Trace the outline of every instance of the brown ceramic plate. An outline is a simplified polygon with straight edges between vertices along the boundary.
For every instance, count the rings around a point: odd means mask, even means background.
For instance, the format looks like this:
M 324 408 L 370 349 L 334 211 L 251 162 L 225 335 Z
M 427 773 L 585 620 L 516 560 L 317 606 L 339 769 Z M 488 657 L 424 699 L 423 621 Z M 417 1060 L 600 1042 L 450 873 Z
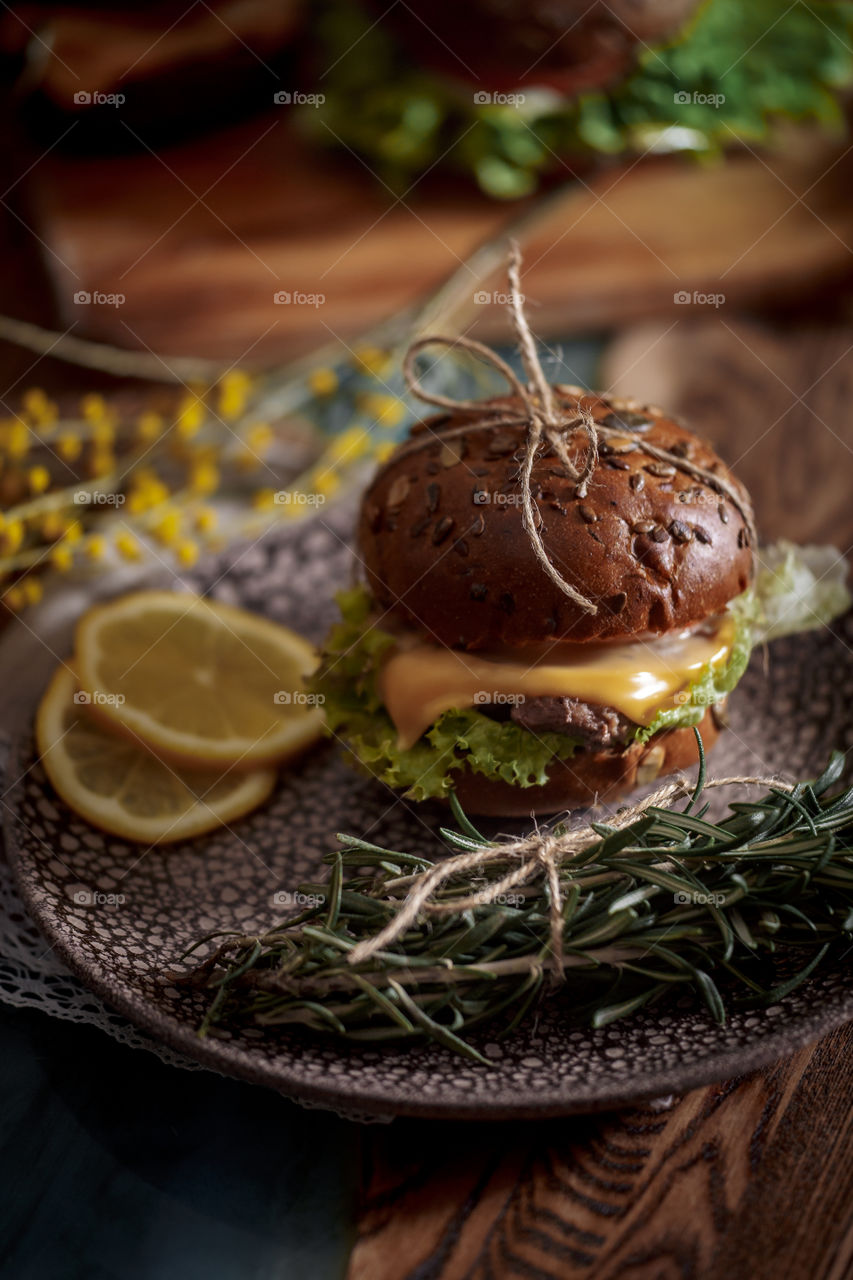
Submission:
M 37 762 L 29 730 L 13 749 L 5 807 L 8 850 L 25 904 L 58 954 L 93 991 L 152 1035 L 221 1072 L 267 1085 L 294 1099 L 366 1116 L 412 1115 L 461 1118 L 540 1117 L 614 1107 L 637 1099 L 679 1091 L 754 1069 L 813 1040 L 853 1015 L 853 985 L 841 959 L 769 1010 L 733 1014 L 721 1029 L 690 999 L 654 1008 L 597 1032 L 570 1026 L 562 996 L 551 1000 L 512 1037 L 498 1041 L 485 1029 L 476 1042 L 494 1065 L 483 1069 L 438 1046 L 369 1051 L 290 1032 L 263 1033 L 253 1030 L 201 1039 L 195 1033 L 204 1005 L 161 979 L 190 942 L 216 928 L 264 929 L 282 914 L 273 896 L 315 876 L 337 830 L 355 831 L 390 847 L 436 849 L 432 835 L 442 815 L 427 806 L 410 809 L 381 786 L 351 773 L 334 747 L 321 746 L 285 776 L 271 803 L 227 832 L 151 852 L 98 833 L 71 814 L 52 792 Z M 712 758 L 715 773 L 789 772 L 803 777 L 819 772 L 832 748 L 853 742 L 853 622 L 772 645 L 767 673 L 756 658 L 731 703 L 732 729 L 722 736 Z M 340 525 L 321 519 L 208 566 L 193 584 L 212 595 L 269 614 L 319 639 L 331 619 L 330 584 L 346 582 L 351 562 Z

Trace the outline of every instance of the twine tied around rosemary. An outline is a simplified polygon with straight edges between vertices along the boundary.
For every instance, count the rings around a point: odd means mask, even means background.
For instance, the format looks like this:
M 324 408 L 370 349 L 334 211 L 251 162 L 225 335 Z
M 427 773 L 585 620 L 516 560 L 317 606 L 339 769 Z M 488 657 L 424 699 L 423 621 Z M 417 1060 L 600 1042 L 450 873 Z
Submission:
M 492 903 L 501 896 L 544 875 L 549 887 L 549 960 L 554 983 L 563 981 L 566 961 L 563 946 L 564 916 L 564 889 L 560 879 L 561 868 L 603 838 L 599 824 L 588 823 L 559 833 L 536 830 L 520 838 L 473 845 L 470 851 L 449 858 L 425 871 L 395 880 L 395 888 L 409 887 L 403 904 L 383 929 L 355 945 L 347 956 L 349 964 L 357 964 L 388 948 L 415 923 L 420 915 L 456 914 Z M 730 776 L 717 779 L 704 778 L 704 755 L 700 756 L 700 781 L 695 787 L 681 774 L 638 802 L 622 808 L 608 823 L 610 831 L 622 830 L 638 820 L 650 809 L 664 807 L 680 798 L 695 797 L 702 789 L 733 785 L 770 787 L 790 793 L 794 786 L 771 776 Z M 443 903 L 429 901 L 437 889 L 449 880 L 496 862 L 516 862 L 514 869 L 478 892 Z
M 599 460 L 600 441 L 638 434 L 630 425 L 614 428 L 597 421 L 579 399 L 569 413 L 560 404 L 543 370 L 536 345 L 524 309 L 520 288 L 521 254 L 516 241 L 510 241 L 507 270 L 510 289 L 508 308 L 527 380 L 526 386 L 513 370 L 491 347 L 465 336 L 428 335 L 413 342 L 403 360 L 403 375 L 409 392 L 423 402 L 456 412 L 478 413 L 481 420 L 441 434 L 441 440 L 475 430 L 491 430 L 498 426 L 527 426 L 527 434 L 519 475 L 523 526 L 540 567 L 562 592 L 586 613 L 597 614 L 598 605 L 564 578 L 548 555 L 540 532 L 541 518 L 532 493 L 531 474 L 543 442 L 552 447 L 570 479 L 575 482 L 575 497 L 583 500 Z M 524 407 L 523 416 L 508 414 L 506 406 L 456 399 L 427 391 L 420 383 L 416 370 L 416 358 L 423 349 L 436 345 L 469 351 L 500 372 Z M 627 451 L 639 446 L 654 459 L 668 463 L 705 484 L 732 502 L 743 518 L 752 547 L 757 543 L 754 518 L 748 499 L 724 479 L 678 455 L 645 441 L 630 441 Z M 584 436 L 585 454 L 582 464 L 577 466 L 569 451 L 569 439 L 578 431 Z M 402 448 L 407 452 L 427 447 L 430 439 L 410 440 Z

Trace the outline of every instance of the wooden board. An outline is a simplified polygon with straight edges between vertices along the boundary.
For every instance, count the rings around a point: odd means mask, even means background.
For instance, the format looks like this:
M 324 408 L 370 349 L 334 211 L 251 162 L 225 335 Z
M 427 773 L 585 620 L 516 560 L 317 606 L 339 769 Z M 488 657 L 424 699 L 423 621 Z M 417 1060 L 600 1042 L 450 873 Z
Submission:
M 763 1072 L 616 1114 L 528 1126 L 420 1125 L 398 1121 L 390 1131 L 368 1130 L 359 1233 L 347 1280 L 718 1280 L 845 1280 L 853 1266 L 853 1133 L 851 1127 L 853 1028 L 848 1027 Z
M 345 341 L 435 288 L 474 248 L 520 213 L 523 206 L 491 203 L 464 181 L 432 174 L 397 199 L 355 157 L 305 146 L 282 106 L 278 113 L 156 155 L 140 147 L 137 154 L 98 158 L 43 157 L 27 177 L 28 202 L 22 213 L 37 230 L 54 284 L 60 325 L 125 346 L 259 363 L 282 360 L 338 336 Z M 847 196 L 853 159 L 840 142 L 804 134 L 768 158 L 736 153 L 725 166 L 649 158 L 576 185 L 527 249 L 526 289 L 538 333 L 548 336 L 613 327 L 646 315 L 682 318 L 686 308 L 673 302 L 677 292 L 724 293 L 728 309 L 803 295 L 850 271 L 853 211 Z M 470 314 L 481 337 L 506 336 L 504 309 L 474 304 L 473 281 Z M 77 292 L 125 295 L 123 305 L 78 305 L 72 300 Z M 276 305 L 279 291 L 324 296 L 322 305 Z

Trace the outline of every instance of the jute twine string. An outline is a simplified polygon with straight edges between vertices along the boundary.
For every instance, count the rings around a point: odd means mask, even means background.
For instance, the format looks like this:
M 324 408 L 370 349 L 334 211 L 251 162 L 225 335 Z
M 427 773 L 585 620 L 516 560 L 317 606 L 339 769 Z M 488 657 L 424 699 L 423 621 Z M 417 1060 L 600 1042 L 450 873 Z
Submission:
M 638 435 L 637 443 L 631 440 L 626 451 L 639 447 L 651 457 L 697 479 L 731 501 L 744 519 L 753 547 L 756 543 L 754 517 L 748 500 L 725 479 L 643 439 L 633 427 L 612 428 L 597 422 L 579 399 L 569 413 L 560 405 L 545 375 L 524 310 L 520 287 L 521 255 L 517 244 L 511 241 L 508 260 L 509 310 L 528 382 L 526 386 L 500 356 L 484 344 L 464 336 L 431 335 L 417 340 L 409 348 L 403 361 L 403 373 L 409 392 L 425 403 L 456 412 L 476 413 L 479 420 L 440 434 L 442 441 L 477 430 L 493 430 L 499 426 L 527 426 L 527 435 L 519 475 L 523 524 L 539 565 L 560 590 L 585 612 L 597 615 L 597 604 L 566 580 L 549 558 L 540 533 L 541 518 L 532 493 L 531 474 L 543 443 L 552 447 L 569 477 L 575 482 L 575 496 L 582 500 L 587 494 L 590 481 L 599 461 L 599 441 Z M 456 399 L 424 390 L 416 372 L 416 357 L 427 347 L 437 345 L 469 351 L 500 372 L 525 408 L 522 416 L 514 416 L 503 406 Z M 569 439 L 579 432 L 583 435 L 585 448 L 583 464 L 578 468 L 569 452 Z M 418 451 L 433 443 L 427 434 L 407 441 L 400 453 Z
M 576 497 L 584 498 L 599 459 L 600 441 L 614 440 L 613 452 L 627 452 L 636 448 L 694 478 L 730 500 L 742 516 L 754 546 L 754 520 L 748 500 L 723 478 L 645 440 L 630 426 L 615 428 L 597 422 L 579 399 L 568 413 L 547 381 L 523 307 L 520 289 L 521 254 L 513 241 L 509 253 L 510 313 L 528 382 L 525 386 L 513 370 L 494 350 L 471 338 L 441 335 L 427 336 L 412 343 L 404 357 L 403 372 L 409 391 L 423 402 L 444 409 L 476 415 L 475 420 L 440 433 L 443 441 L 479 430 L 492 431 L 501 426 L 526 426 L 527 434 L 519 475 L 522 501 L 523 523 L 539 564 L 560 590 L 586 612 L 597 614 L 597 605 L 565 580 L 549 559 L 539 531 L 540 517 L 532 494 L 531 473 L 543 442 L 551 446 L 574 484 Z M 351 964 L 361 963 L 392 944 L 424 914 L 443 915 L 487 905 L 508 891 L 544 875 L 548 883 L 550 959 L 554 980 L 562 980 L 566 963 L 564 952 L 564 887 L 560 877 L 564 865 L 600 839 L 590 824 L 557 835 L 537 829 L 523 838 L 484 845 L 452 857 L 422 873 L 397 879 L 394 887 L 407 889 L 406 897 L 387 925 L 378 934 L 357 944 L 347 956 Z M 523 414 L 514 413 L 508 406 L 454 399 L 422 388 L 415 363 L 421 351 L 434 345 L 467 350 L 499 371 L 523 406 Z M 517 864 L 503 876 L 474 894 L 448 902 L 430 900 L 452 878 L 508 861 Z M 643 800 L 620 811 L 610 824 L 617 829 L 625 828 L 654 806 L 663 806 L 692 794 L 687 779 L 679 778 L 665 784 Z M 734 776 L 706 782 L 706 786 L 751 785 L 790 787 L 771 777 Z M 403 444 L 400 454 L 418 451 L 434 443 L 429 433 L 423 432 Z M 569 440 L 579 431 L 585 442 L 583 465 L 577 466 L 569 450 Z
M 421 914 L 454 914 L 491 903 L 513 888 L 531 883 L 544 874 L 549 886 L 549 958 L 554 981 L 562 980 L 566 963 L 564 955 L 564 890 L 571 887 L 571 878 L 565 885 L 560 874 L 567 863 L 602 838 L 589 823 L 558 835 L 537 830 L 521 838 L 486 844 L 448 859 L 424 872 L 401 878 L 395 883 L 398 888 L 408 885 L 408 892 L 399 910 L 378 934 L 357 944 L 348 954 L 349 964 L 358 964 L 390 946 L 413 925 Z M 622 809 L 609 822 L 610 828 L 621 829 L 632 824 L 652 807 L 663 807 L 692 794 L 693 786 L 682 776 L 664 784 L 644 799 Z M 504 876 L 467 897 L 454 898 L 452 902 L 437 902 L 429 900 L 448 880 L 504 861 L 519 864 Z M 734 775 L 705 781 L 706 788 L 736 785 L 771 787 L 790 792 L 792 785 L 772 776 Z

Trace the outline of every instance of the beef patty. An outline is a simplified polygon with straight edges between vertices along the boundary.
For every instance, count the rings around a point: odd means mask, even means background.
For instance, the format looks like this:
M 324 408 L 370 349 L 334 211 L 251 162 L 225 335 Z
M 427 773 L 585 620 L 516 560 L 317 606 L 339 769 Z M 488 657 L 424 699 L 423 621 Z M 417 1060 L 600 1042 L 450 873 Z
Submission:
M 579 740 L 587 747 L 599 748 L 624 745 L 628 737 L 637 726 L 613 707 L 587 703 L 571 697 L 559 696 L 530 697 L 514 705 L 511 712 L 512 721 L 535 733 L 548 731 L 565 733 Z

